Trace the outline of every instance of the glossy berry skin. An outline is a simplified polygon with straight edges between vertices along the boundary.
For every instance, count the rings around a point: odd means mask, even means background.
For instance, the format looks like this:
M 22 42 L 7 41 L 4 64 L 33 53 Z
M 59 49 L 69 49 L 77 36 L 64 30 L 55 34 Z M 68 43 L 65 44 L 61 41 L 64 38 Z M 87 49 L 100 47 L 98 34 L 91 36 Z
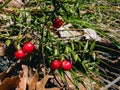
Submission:
M 65 71 L 69 71 L 72 67 L 72 63 L 70 61 L 66 60 L 65 59 L 62 63 L 61 68 Z
M 15 52 L 15 56 L 17 59 L 21 59 L 25 57 L 24 51 L 21 49 Z
M 23 51 L 28 54 L 32 53 L 34 51 L 34 47 L 35 48 L 33 43 L 32 42 L 28 42 L 26 43 L 25 43 L 23 47 Z
M 60 68 L 60 64 L 59 61 L 55 60 L 53 60 L 50 64 L 50 68 L 53 70 L 55 70 L 59 68 Z
M 62 62 L 61 58 L 59 61 L 58 59 L 58 61 L 60 65 L 61 68 Z
M 56 18 L 53 23 L 54 28 L 58 28 L 57 29 L 61 27 L 62 25 L 62 20 L 58 18 Z

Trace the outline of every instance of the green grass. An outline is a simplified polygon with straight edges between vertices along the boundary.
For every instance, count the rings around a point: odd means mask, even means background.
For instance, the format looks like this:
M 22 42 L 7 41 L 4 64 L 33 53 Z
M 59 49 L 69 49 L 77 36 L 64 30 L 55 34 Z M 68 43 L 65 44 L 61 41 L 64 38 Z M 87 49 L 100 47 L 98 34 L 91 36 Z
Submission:
M 97 1 L 95 0 L 90 0 L 86 1 L 82 0 L 50 0 L 35 0 L 37 1 L 32 0 L 25 3 L 24 7 L 22 9 L 18 9 L 13 7 L 7 7 L 7 3 L 8 4 L 10 0 L 7 0 L 5 3 L 0 6 L 0 13 L 2 14 L 10 17 L 13 23 L 12 25 L 6 26 L 6 23 L 10 21 L 10 19 L 2 18 L 0 16 L 0 22 L 1 20 L 0 27 L 0 41 L 6 43 L 7 47 L 14 43 L 18 45 L 22 46 L 24 42 L 29 41 L 33 41 L 37 47 L 36 51 L 34 53 L 31 57 L 31 61 L 34 62 L 35 57 L 38 57 L 37 62 L 38 62 L 35 67 L 39 70 L 40 70 L 40 64 L 41 64 L 48 69 L 51 61 L 54 59 L 66 59 L 70 60 L 73 64 L 73 69 L 69 72 L 73 75 L 74 83 L 77 90 L 78 88 L 79 78 L 76 74 L 77 71 L 80 75 L 81 73 L 92 80 L 94 80 L 95 79 L 91 76 L 95 76 L 99 77 L 99 75 L 103 75 L 105 73 L 101 73 L 98 67 L 101 62 L 100 58 L 97 56 L 102 54 L 100 53 L 105 53 L 114 52 L 120 54 L 120 45 L 118 41 L 119 41 L 120 36 L 116 36 L 116 30 L 120 30 L 120 22 L 119 17 L 120 13 L 119 9 L 120 1 L 118 0 L 106 0 L 108 1 L 102 0 Z M 84 41 L 72 40 L 68 41 L 68 43 L 65 42 L 59 38 L 54 37 L 51 33 L 51 31 L 55 32 L 57 32 L 52 30 L 52 21 L 53 21 L 55 17 L 61 17 L 63 21 L 63 26 L 69 23 L 72 23 L 72 28 L 77 29 L 90 28 L 95 30 L 101 37 L 105 37 L 107 39 L 111 41 L 114 47 L 108 47 L 103 44 L 102 45 L 96 42 L 92 41 Z M 60 73 L 63 79 L 65 75 L 64 71 L 60 71 Z M 107 52 L 102 49 L 106 49 L 109 52 Z M 17 39 L 12 37 L 17 36 Z M 114 36 L 113 38 L 111 35 L 112 33 Z M 10 57 L 14 59 L 14 56 Z M 5 32 L 1 30 L 6 30 Z M 39 73 L 42 72 L 42 71 L 39 71 Z M 1 27 L 4 26 L 6 27 Z M 51 73 L 50 71 L 49 74 Z

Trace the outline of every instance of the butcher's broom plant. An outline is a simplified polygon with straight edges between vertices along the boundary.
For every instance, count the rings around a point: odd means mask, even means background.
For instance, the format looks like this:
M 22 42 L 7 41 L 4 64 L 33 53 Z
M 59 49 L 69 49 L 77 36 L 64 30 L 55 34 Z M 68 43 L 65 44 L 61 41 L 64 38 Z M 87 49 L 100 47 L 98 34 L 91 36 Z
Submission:
M 12 54 L 8 55 L 8 59 L 13 63 L 17 62 L 17 59 L 15 58 L 13 53 L 19 48 L 20 48 L 27 42 L 33 42 L 35 46 L 35 50 L 30 54 L 26 55 L 23 61 L 27 60 L 28 65 L 35 68 L 38 72 L 39 77 L 42 78 L 48 74 L 53 75 L 60 88 L 65 89 L 70 89 L 70 88 L 78 90 L 80 89 L 80 84 L 87 88 L 89 88 L 86 83 L 85 78 L 89 79 L 90 82 L 94 82 L 99 85 L 104 85 L 99 77 L 109 78 L 112 79 L 112 76 L 108 76 L 104 70 L 101 65 L 105 65 L 111 68 L 115 67 L 108 65 L 104 58 L 111 59 L 115 56 L 116 58 L 119 56 L 120 52 L 119 36 L 114 33 L 110 29 L 119 29 L 118 20 L 120 12 L 116 10 L 114 12 L 114 6 L 106 1 L 101 1 L 101 2 L 89 0 L 90 1 L 70 0 L 35 0 L 37 1 L 31 0 L 22 3 L 24 4 L 20 8 L 8 7 L 9 3 L 13 0 L 8 0 L 0 6 L 0 13 L 6 16 L 8 18 L 0 18 L 1 23 L 0 24 L 1 28 L 6 30 L 0 32 L 0 38 L 1 42 L 5 43 L 7 49 L 12 46 Z M 84 29 L 90 29 L 95 30 L 96 34 L 101 37 L 101 41 L 97 41 L 92 38 L 89 40 L 85 39 L 84 34 L 85 34 Z M 51 69 L 50 65 L 53 60 L 62 61 L 60 65 L 56 68 L 53 66 L 51 67 L 56 69 L 53 70 Z M 59 32 L 63 32 L 65 35 L 64 30 L 69 32 L 72 38 L 62 38 Z M 70 69 L 63 68 L 63 63 L 66 59 L 68 61 L 72 64 Z M 69 31 L 76 31 L 81 34 L 81 37 L 77 36 L 77 38 L 72 35 Z M 70 81 L 74 87 L 74 88 L 70 86 Z M 71 27 L 65 27 L 70 24 L 71 24 Z M 111 55 L 112 51 L 115 55 Z M 60 81 L 58 77 L 58 76 L 60 76 Z

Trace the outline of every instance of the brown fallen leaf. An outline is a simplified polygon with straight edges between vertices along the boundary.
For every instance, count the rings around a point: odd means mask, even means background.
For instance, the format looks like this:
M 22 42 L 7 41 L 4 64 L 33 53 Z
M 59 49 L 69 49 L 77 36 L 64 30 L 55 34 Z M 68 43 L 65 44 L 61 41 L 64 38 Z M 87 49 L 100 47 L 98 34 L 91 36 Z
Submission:
M 100 90 L 100 85 L 99 84 L 95 84 L 94 88 L 96 89 L 94 90 Z
M 36 84 L 38 81 L 38 72 L 36 71 L 34 75 L 28 82 L 28 90 L 35 90 L 36 86 Z
M 4 79 L 5 79 L 7 75 L 6 71 L 5 71 L 1 73 L 0 74 L 0 85 L 1 83 Z
M 0 90 L 15 90 L 15 89 L 19 83 L 20 82 L 20 78 L 18 76 L 14 76 L 16 77 L 8 78 L 4 79 L 0 86 Z
M 55 86 L 60 87 L 64 87 L 64 85 L 60 74 L 56 74 L 52 80 L 52 84 L 53 82 Z
M 80 83 L 78 83 L 78 86 L 80 90 L 88 90 Z
M 11 0 L 8 4 L 7 6 L 13 7 L 20 8 L 24 5 L 23 4 L 22 0 Z
M 28 67 L 26 65 L 22 65 L 23 72 L 20 74 L 20 83 L 19 83 L 17 88 L 14 90 L 26 90 L 27 86 L 28 76 Z
M 73 89 L 71 90 L 75 90 L 75 88 L 74 83 L 72 78 L 71 73 L 66 71 L 66 76 L 65 74 L 67 85 L 68 83 L 69 88 Z
M 85 77 L 83 81 L 84 84 L 87 89 L 90 90 L 94 89 L 94 87 L 96 83 L 96 82 L 91 80 L 87 77 Z
M 5 71 L 1 73 L 0 74 L 0 84 L 6 77 L 7 79 L 7 77 L 11 72 L 12 74 L 12 72 L 17 66 L 20 62 L 20 60 L 17 61 L 17 62 L 13 64 Z
M 73 79 L 71 75 L 71 73 L 66 71 L 65 74 L 66 72 L 65 79 L 66 77 L 66 81 L 68 85 L 67 89 L 68 88 L 71 88 L 69 89 L 73 90 L 77 89 L 75 88 Z M 62 85 L 61 87 L 63 87 L 63 85 L 62 81 L 63 82 L 60 78 L 60 75 L 58 75 L 57 74 L 56 79 L 60 82 L 58 83 Z M 80 90 L 86 90 L 86 88 L 80 83 L 78 83 L 78 86 Z M 54 81 L 55 85 L 58 86 L 59 86 L 57 83 L 57 81 L 56 83 L 54 79 Z M 55 90 L 53 89 L 51 88 L 51 90 Z M 60 89 L 61 88 L 57 89 L 60 90 Z M 65 89 L 65 88 L 64 87 L 64 89 Z M 50 89 L 49 88 L 49 90 L 50 90 Z
M 60 90 L 60 88 L 54 87 L 55 88 L 44 89 L 47 90 Z
M 5 54 L 5 48 L 0 46 L 0 56 L 4 56 Z
M 70 72 L 66 71 L 65 72 L 66 74 L 65 75 L 67 87 L 64 87 L 64 82 L 61 77 L 62 76 L 58 74 L 56 75 L 55 76 L 53 80 L 55 80 L 53 82 L 57 87 L 64 88 L 70 88 L 71 90 L 75 90 L 74 82 Z
M 36 90 L 46 90 L 45 87 L 46 84 L 48 80 L 51 76 L 50 75 L 46 75 L 45 77 L 44 75 L 44 78 L 38 82 L 36 84 Z

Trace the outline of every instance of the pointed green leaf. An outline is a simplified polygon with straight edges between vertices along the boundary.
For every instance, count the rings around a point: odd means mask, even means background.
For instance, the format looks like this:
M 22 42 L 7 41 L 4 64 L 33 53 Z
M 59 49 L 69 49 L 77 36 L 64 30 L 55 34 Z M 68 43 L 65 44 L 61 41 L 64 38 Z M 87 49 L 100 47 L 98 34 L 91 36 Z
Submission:
M 74 44 L 71 40 L 71 45 L 73 52 L 74 50 Z
M 76 62 L 78 59 L 78 54 L 74 54 L 73 57 Z
M 11 44 L 11 40 L 8 40 L 4 43 L 8 46 Z
M 69 54 L 67 53 L 71 52 L 71 48 L 68 46 L 66 46 L 65 49 L 65 53 Z
M 88 49 L 88 43 L 89 45 L 88 41 L 87 41 L 84 47 L 84 51 L 87 51 Z
M 91 44 L 90 48 L 91 52 L 94 48 L 95 46 L 95 41 Z
M 58 48 L 55 48 L 54 53 L 55 57 L 56 56 L 60 53 L 59 52 Z

